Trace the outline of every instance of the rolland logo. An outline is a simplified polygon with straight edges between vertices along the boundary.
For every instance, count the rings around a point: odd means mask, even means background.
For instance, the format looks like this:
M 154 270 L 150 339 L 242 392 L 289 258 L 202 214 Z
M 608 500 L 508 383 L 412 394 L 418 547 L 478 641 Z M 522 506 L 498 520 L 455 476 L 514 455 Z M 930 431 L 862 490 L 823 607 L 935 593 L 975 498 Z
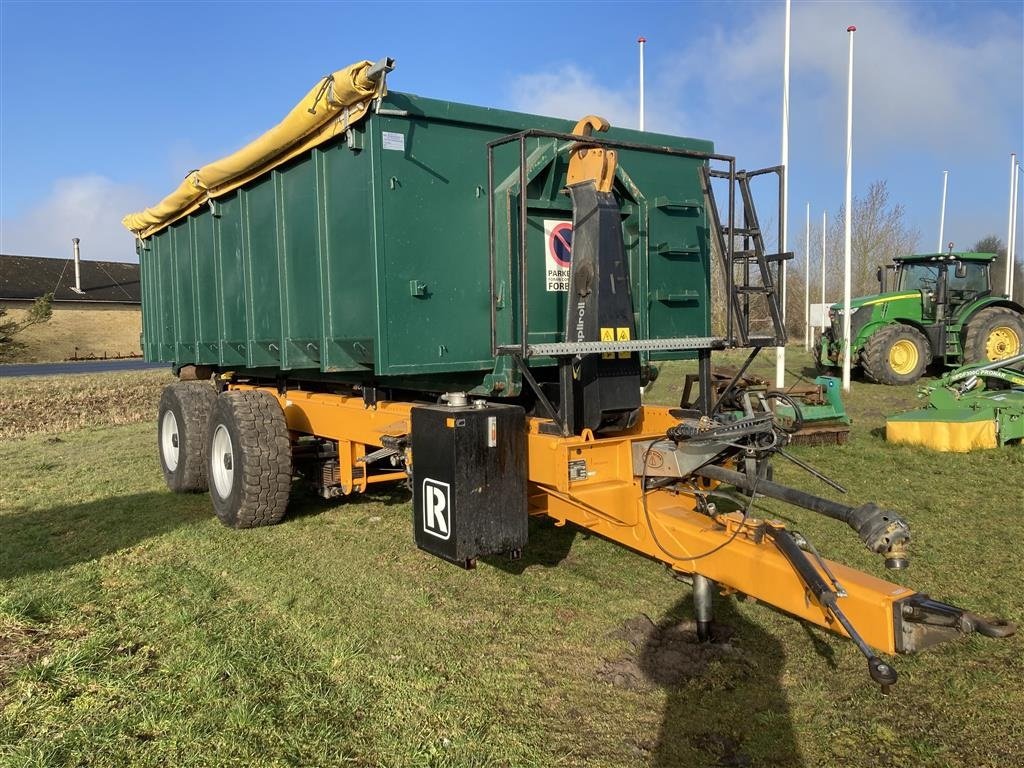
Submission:
M 451 524 L 450 485 L 443 482 L 425 478 L 422 487 L 422 521 L 424 531 L 442 540 L 449 540 L 451 533 Z

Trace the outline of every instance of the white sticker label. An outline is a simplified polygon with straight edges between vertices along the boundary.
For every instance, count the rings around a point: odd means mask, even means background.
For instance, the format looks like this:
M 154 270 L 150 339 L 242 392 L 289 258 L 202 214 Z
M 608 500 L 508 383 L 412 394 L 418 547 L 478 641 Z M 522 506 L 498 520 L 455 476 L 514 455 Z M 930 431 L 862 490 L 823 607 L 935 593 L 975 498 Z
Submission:
M 405 151 L 405 136 L 401 133 L 382 131 L 382 145 L 384 150 L 390 150 Z
M 571 222 L 562 220 L 544 220 L 545 253 L 546 287 L 547 292 L 567 292 L 571 262 L 571 252 L 573 231 Z
M 422 485 L 423 495 L 423 528 L 425 532 L 443 540 L 449 540 L 451 532 L 450 484 L 425 478 Z
M 497 422 L 496 417 L 492 416 L 487 418 L 488 434 L 488 447 L 492 448 L 497 446 Z

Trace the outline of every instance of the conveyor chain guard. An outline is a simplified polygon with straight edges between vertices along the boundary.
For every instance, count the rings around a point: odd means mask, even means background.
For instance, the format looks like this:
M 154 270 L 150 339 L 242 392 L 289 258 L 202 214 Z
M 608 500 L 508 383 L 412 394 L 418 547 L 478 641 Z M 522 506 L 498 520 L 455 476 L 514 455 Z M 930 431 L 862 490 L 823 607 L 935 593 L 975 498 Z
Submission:
M 683 337 L 681 338 L 647 339 L 613 342 L 568 342 L 533 344 L 528 346 L 528 356 L 563 356 L 581 354 L 592 354 L 620 352 L 658 351 L 713 349 L 723 349 L 727 346 L 725 340 L 713 337 Z M 519 351 L 519 346 L 507 348 L 507 351 Z

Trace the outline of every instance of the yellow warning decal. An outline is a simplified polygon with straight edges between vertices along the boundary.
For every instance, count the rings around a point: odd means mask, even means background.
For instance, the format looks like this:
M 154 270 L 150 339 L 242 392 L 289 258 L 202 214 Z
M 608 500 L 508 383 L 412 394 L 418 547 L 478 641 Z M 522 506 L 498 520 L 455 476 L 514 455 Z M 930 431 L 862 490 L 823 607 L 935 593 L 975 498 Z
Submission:
M 601 327 L 600 332 L 601 342 L 615 342 L 615 329 L 608 327 Z M 610 352 L 608 353 L 602 353 L 602 359 L 615 359 L 615 353 Z
M 630 341 L 631 339 L 630 329 L 628 328 L 620 327 L 616 329 L 616 341 Z M 629 352 L 619 352 L 618 354 L 619 358 L 623 358 L 628 359 L 632 353 Z

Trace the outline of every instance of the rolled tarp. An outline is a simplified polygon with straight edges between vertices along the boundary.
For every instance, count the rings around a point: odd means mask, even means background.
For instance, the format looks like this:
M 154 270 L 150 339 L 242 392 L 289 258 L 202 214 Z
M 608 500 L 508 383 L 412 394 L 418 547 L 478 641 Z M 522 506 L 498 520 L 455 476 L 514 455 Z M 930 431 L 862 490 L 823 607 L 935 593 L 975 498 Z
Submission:
M 212 198 L 224 195 L 306 151 L 347 130 L 349 126 L 363 118 L 374 99 L 384 95 L 385 81 L 380 65 L 375 66 L 369 61 L 361 61 L 323 77 L 287 115 L 280 123 L 235 153 L 190 172 L 176 190 L 155 205 L 142 211 L 129 214 L 122 219 L 123 225 L 141 238 L 146 238 L 195 210 Z

